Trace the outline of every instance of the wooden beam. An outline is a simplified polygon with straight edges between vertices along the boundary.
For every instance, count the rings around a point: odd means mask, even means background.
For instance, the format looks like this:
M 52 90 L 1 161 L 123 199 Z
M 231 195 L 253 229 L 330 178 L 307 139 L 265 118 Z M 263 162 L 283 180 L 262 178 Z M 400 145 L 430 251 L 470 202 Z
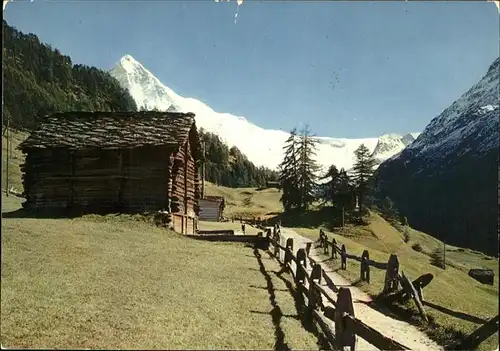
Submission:
M 401 280 L 401 284 L 406 292 L 406 294 L 410 295 L 413 298 L 416 305 L 423 319 L 428 323 L 428 319 L 424 309 L 424 307 L 419 297 L 419 295 L 413 284 L 404 274 L 404 272 L 403 271 L 399 279 Z
M 458 350 L 473 350 L 477 348 L 481 343 L 496 332 L 498 332 L 499 326 L 499 314 L 493 318 L 485 324 L 484 324 L 472 333 L 462 341 L 459 346 L 452 348 Z
M 351 330 L 357 335 L 368 342 L 375 347 L 380 350 L 409 350 L 409 348 L 388 337 L 385 336 L 376 330 L 357 319 L 347 314 L 344 314 L 344 322 L 346 326 L 346 329 Z

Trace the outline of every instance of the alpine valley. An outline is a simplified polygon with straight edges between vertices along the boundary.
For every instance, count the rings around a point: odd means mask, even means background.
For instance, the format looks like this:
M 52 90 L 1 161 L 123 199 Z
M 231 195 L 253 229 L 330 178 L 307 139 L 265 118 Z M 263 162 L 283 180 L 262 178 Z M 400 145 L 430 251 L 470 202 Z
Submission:
M 477 249 L 492 254 L 498 254 L 498 207 L 497 199 L 499 124 L 499 80 L 500 58 L 497 58 L 480 81 L 438 116 L 432 120 L 416 140 L 400 153 L 393 156 L 382 164 L 376 172 L 379 198 L 389 197 L 402 214 L 406 216 L 411 226 L 434 235 L 450 244 Z
M 162 111 L 193 112 L 196 116 L 197 125 L 207 131 L 217 135 L 230 147 L 235 146 L 257 166 L 263 166 L 275 170 L 283 158 L 283 144 L 290 134 L 280 130 L 267 130 L 253 124 L 245 118 L 227 113 L 216 112 L 211 108 L 199 100 L 180 96 L 166 86 L 140 63 L 129 55 L 124 55 L 110 72 L 119 82 L 122 87 L 128 90 L 135 101 L 139 109 L 156 109 Z M 317 160 L 323 171 L 333 164 L 338 168 L 351 169 L 354 162 L 354 152 L 361 144 L 365 144 L 379 163 L 398 153 L 415 140 L 419 133 L 410 133 L 405 135 L 387 134 L 379 137 L 352 139 L 324 137 L 318 137 Z

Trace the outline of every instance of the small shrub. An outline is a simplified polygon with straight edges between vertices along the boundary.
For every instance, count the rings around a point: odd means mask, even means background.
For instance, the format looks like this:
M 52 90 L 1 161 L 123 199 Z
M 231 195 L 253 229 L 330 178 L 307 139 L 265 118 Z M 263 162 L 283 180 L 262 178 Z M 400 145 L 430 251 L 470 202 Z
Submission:
M 412 249 L 418 252 L 422 252 L 423 250 L 422 246 L 418 243 L 416 243 L 412 245 Z
M 435 266 L 440 268 L 445 269 L 445 263 L 444 259 L 443 250 L 440 248 L 436 248 L 432 253 L 430 263 Z
M 410 241 L 410 234 L 408 228 L 409 227 L 405 227 L 403 235 L 404 235 L 404 242 L 407 243 Z

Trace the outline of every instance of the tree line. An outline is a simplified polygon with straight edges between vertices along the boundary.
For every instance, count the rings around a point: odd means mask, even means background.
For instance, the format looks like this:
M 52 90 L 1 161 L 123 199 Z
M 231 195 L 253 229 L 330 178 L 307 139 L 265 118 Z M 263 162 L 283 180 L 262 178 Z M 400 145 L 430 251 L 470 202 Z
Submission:
M 305 212 L 313 206 L 330 206 L 335 209 L 351 211 L 358 205 L 361 212 L 368 206 L 373 204 L 374 179 L 373 175 L 376 162 L 368 148 L 363 144 L 359 146 L 355 152 L 356 160 L 352 170 L 338 169 L 333 163 L 324 174 L 318 175 L 320 168 L 315 159 L 318 141 L 307 126 L 301 130 L 293 129 L 285 143 L 283 159 L 279 167 L 279 182 L 282 193 L 281 201 L 285 212 Z
M 257 167 L 235 146 L 229 148 L 217 135 L 206 131 L 200 128 L 200 137 L 205 149 L 205 179 L 217 185 L 231 187 L 264 187 L 268 181 L 276 181 L 278 177 L 277 172 L 264 167 Z
M 96 68 L 78 64 L 73 64 L 70 57 L 62 54 L 59 50 L 41 42 L 37 36 L 31 33 L 25 34 L 10 25 L 4 19 L 3 24 L 3 67 L 4 71 L 3 92 L 3 123 L 9 120 L 11 127 L 20 130 L 31 130 L 36 126 L 38 118 L 55 112 L 78 111 L 137 111 L 137 106 L 127 90 L 122 88 L 117 81 L 107 72 Z

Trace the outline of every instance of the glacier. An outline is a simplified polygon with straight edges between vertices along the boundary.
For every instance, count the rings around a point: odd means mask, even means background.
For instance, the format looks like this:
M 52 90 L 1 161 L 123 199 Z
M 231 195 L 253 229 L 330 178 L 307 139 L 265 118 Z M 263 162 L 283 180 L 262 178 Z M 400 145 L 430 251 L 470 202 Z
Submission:
M 130 55 L 124 55 L 110 71 L 111 75 L 116 78 L 122 87 L 128 90 L 139 109 L 179 112 L 193 112 L 195 116 L 197 126 L 217 135 L 230 147 L 235 146 L 257 166 L 261 166 L 276 170 L 282 159 L 284 144 L 290 133 L 279 130 L 264 129 L 250 122 L 244 117 L 214 111 L 211 107 L 196 99 L 180 96 L 161 82 L 158 78 Z M 389 134 L 378 137 L 349 139 L 345 138 L 317 137 L 318 142 L 316 156 L 316 160 L 324 172 L 332 164 L 338 168 L 351 169 L 355 161 L 353 152 L 363 143 L 372 153 L 378 164 L 399 153 L 416 139 L 419 133 L 410 133 L 405 135 Z

